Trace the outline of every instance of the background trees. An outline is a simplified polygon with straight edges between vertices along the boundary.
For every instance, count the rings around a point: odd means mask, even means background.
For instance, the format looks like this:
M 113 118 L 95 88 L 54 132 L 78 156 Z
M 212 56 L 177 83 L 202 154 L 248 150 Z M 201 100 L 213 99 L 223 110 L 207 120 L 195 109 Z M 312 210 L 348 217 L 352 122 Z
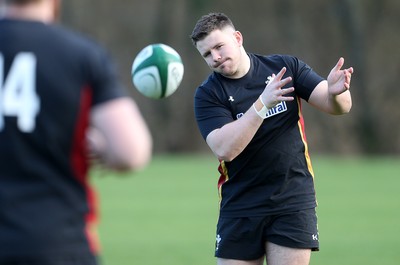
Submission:
M 400 154 L 400 109 L 399 105 L 400 93 L 397 83 L 400 67 L 400 36 L 398 28 L 400 24 L 400 1 L 382 0 L 344 0 L 330 1 L 308 0 L 303 1 L 289 0 L 253 0 L 241 1 L 221 0 L 217 1 L 205 0 L 116 0 L 112 1 L 100 0 L 69 0 L 64 2 L 63 24 L 88 34 L 103 43 L 114 57 L 124 81 L 137 101 L 150 125 L 155 141 L 156 152 L 173 152 L 204 151 L 208 149 L 197 130 L 193 112 L 193 94 L 196 88 L 209 74 L 209 70 L 192 45 L 189 36 L 195 23 L 200 16 L 209 12 L 218 11 L 228 14 L 245 37 L 245 50 L 262 54 L 285 53 L 294 55 L 305 61 L 323 76 L 327 75 L 340 56 L 345 57 L 346 66 L 352 66 L 356 69 L 352 79 L 353 109 L 349 115 L 334 117 L 321 113 L 304 104 L 304 114 L 306 121 L 308 141 L 313 152 L 328 152 L 358 154 Z M 174 47 L 181 55 L 185 65 L 185 75 L 181 86 L 173 96 L 164 100 L 153 100 L 145 98 L 136 92 L 132 85 L 130 77 L 130 67 L 135 56 L 145 45 L 161 42 Z

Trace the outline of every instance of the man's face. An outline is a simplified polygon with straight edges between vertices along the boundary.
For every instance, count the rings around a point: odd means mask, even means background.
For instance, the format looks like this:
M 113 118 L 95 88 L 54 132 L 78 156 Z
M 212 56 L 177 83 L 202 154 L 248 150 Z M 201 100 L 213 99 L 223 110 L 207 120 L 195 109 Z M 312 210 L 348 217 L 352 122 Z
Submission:
M 208 65 L 212 70 L 221 74 L 227 77 L 234 78 L 237 73 L 239 67 L 240 61 L 241 56 L 240 49 L 242 45 L 242 36 L 239 31 L 235 31 L 233 28 L 227 27 L 221 30 L 214 30 L 207 36 L 203 39 L 197 42 L 196 46 L 198 51 L 205 60 Z

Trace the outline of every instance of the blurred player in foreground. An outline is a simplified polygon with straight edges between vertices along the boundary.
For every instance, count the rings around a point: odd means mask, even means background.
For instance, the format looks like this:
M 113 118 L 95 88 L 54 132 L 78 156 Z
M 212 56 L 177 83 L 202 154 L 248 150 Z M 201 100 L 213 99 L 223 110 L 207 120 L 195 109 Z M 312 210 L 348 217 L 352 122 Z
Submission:
M 352 104 L 349 88 L 353 68 L 342 69 L 345 60 L 341 57 L 325 81 L 306 64 L 293 56 L 283 55 L 264 56 L 246 52 L 243 46 L 243 37 L 227 16 L 221 13 L 212 13 L 202 17 L 196 24 L 191 36 L 194 45 L 213 72 L 195 93 L 195 114 L 200 131 L 210 148 L 220 161 L 219 170 L 221 174 L 218 184 L 220 195 L 220 214 L 217 227 L 216 254 L 218 265 L 262 265 L 265 258 L 268 265 L 309 265 L 311 251 L 319 249 L 313 172 L 307 146 L 301 109 L 301 98 L 322 111 L 332 114 L 343 114 L 350 111 Z
M 108 168 L 123 171 L 139 170 L 149 163 L 152 153 L 152 138 L 140 111 L 118 79 L 114 66 L 104 49 L 87 38 L 55 25 L 60 9 L 60 0 L 1 0 L 0 34 L 0 264 L 15 265 L 19 264 L 54 265 L 96 265 L 99 248 L 96 232 L 96 197 L 88 182 L 89 157 L 95 157 Z

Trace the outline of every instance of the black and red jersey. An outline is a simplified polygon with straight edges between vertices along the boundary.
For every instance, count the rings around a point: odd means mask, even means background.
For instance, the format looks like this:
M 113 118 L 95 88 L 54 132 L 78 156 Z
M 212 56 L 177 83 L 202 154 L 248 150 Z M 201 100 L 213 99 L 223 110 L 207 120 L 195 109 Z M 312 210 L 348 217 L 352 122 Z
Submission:
M 288 68 L 283 78 L 291 76 L 292 80 L 286 87 L 294 87 L 295 91 L 290 95 L 295 97 L 294 101 L 281 102 L 268 111 L 267 117 L 247 147 L 234 159 L 230 162 L 221 161 L 219 166 L 220 178 L 218 184 L 220 195 L 220 216 L 225 217 L 237 217 L 258 216 L 273 213 L 311 208 L 315 207 L 316 203 L 312 168 L 309 156 L 304 128 L 304 122 L 301 110 L 301 99 L 308 100 L 313 90 L 323 79 L 306 64 L 295 57 L 286 55 L 277 55 L 265 56 L 254 54 L 249 54 L 251 64 L 249 72 L 243 77 L 238 79 L 230 79 L 214 72 L 209 77 L 195 92 L 195 114 L 199 129 L 204 139 L 212 131 L 238 119 L 250 108 L 264 90 L 268 78 L 277 73 L 284 67 Z
M 88 166 L 85 133 L 89 123 L 89 113 L 93 106 L 118 97 L 125 96 L 126 92 L 117 79 L 116 70 L 106 51 L 91 40 L 59 26 L 30 21 L 3 19 L 0 23 L 0 260 L 10 257 L 40 257 L 92 253 L 96 253 L 96 243 L 92 234 L 91 223 L 96 221 L 96 199 L 88 181 Z

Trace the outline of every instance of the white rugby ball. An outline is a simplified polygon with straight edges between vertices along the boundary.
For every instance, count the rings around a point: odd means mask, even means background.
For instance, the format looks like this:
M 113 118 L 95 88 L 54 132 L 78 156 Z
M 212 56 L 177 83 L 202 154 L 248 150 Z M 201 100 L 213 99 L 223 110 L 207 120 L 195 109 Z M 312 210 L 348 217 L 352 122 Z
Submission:
M 177 51 L 167 45 L 159 43 L 160 44 L 150 44 L 141 50 L 134 59 L 131 72 L 133 84 L 140 93 L 149 98 L 159 99 L 167 97 L 173 94 L 179 86 L 183 78 L 184 68 L 181 58 Z

